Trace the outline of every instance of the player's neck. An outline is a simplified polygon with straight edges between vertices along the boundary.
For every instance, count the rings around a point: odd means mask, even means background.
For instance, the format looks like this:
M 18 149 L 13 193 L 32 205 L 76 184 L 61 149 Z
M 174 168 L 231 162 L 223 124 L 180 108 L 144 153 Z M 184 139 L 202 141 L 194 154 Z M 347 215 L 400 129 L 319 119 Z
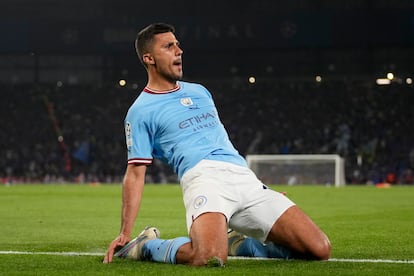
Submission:
M 160 92 L 173 90 L 177 88 L 178 86 L 178 82 L 176 81 L 170 81 L 163 79 L 152 80 L 150 79 L 147 84 L 146 87 L 153 91 L 158 91 Z

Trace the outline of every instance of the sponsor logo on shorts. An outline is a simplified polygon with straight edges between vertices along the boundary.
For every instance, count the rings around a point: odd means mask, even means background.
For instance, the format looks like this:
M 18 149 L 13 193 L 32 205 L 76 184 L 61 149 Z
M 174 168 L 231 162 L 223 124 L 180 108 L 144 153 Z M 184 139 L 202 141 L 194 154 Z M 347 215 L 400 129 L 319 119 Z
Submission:
M 199 196 L 195 199 L 194 204 L 194 208 L 196 209 L 200 208 L 206 204 L 207 200 L 208 199 L 204 196 Z

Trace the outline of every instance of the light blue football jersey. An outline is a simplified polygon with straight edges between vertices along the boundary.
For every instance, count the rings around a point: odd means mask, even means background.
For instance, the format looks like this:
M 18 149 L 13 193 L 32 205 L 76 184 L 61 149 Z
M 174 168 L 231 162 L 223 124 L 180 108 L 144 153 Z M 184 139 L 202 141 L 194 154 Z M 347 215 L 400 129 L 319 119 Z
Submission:
M 220 120 L 210 92 L 203 85 L 180 81 L 176 89 L 160 93 L 145 88 L 128 110 L 125 120 L 125 131 L 128 154 L 128 164 L 139 164 L 150 165 L 155 157 L 170 165 L 177 174 L 180 179 L 186 171 L 194 166 L 203 159 L 223 161 L 247 167 L 246 161 L 233 146 L 223 125 Z

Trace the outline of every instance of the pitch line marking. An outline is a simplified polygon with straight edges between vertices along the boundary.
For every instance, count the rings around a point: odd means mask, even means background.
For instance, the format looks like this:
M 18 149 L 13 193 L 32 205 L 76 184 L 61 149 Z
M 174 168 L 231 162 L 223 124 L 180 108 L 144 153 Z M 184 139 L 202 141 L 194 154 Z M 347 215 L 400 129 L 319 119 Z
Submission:
M 42 252 L 20 251 L 0 251 L 0 255 L 43 255 L 66 256 L 104 256 L 106 253 L 92 252 Z M 332 258 L 328 260 L 331 262 L 343 262 L 366 263 L 391 263 L 410 264 L 414 264 L 414 260 L 398 260 L 376 259 L 348 259 Z M 282 261 L 282 259 L 261 258 L 259 257 L 247 257 L 229 256 L 229 259 L 238 260 L 273 260 L 273 261 L 277 260 Z
M 65 256 L 103 256 L 106 254 L 102 253 L 84 252 L 41 252 L 21 251 L 0 251 L 0 255 L 46 255 Z
M 397 260 L 377 259 L 345 259 L 335 258 L 331 258 L 327 261 L 334 262 L 345 262 L 366 263 L 393 263 L 410 264 L 414 264 L 414 260 Z M 256 257 L 246 257 L 232 256 L 227 257 L 230 259 L 236 259 L 243 260 L 241 259 L 252 260 L 278 260 L 283 261 L 283 259 L 266 258 Z

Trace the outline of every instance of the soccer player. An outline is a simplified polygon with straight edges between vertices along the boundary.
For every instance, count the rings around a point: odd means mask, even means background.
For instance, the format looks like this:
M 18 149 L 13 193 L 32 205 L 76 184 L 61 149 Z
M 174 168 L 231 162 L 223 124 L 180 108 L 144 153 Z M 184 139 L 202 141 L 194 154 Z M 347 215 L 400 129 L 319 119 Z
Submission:
M 124 122 L 128 157 L 128 162 L 123 182 L 121 228 L 119 235 L 110 244 L 103 262 L 107 263 L 112 262 L 114 256 L 141 260 L 202 266 L 208 264 L 221 266 L 226 263 L 229 249 L 227 229 L 229 228 L 253 238 L 260 243 L 267 241 L 287 249 L 289 256 L 306 259 L 325 260 L 330 256 L 330 243 L 327 237 L 313 221 L 287 197 L 270 189 L 260 181 L 248 167 L 245 160 L 233 146 L 223 125 L 220 120 L 210 92 L 203 85 L 181 81 L 183 75 L 182 50 L 174 32 L 174 26 L 162 23 L 156 23 L 148 26 L 138 33 L 135 43 L 138 56 L 148 73 L 147 85 L 129 109 Z M 160 238 L 160 232 L 154 227 L 146 227 L 135 239 L 131 240 L 132 229 L 139 210 L 144 186 L 146 167 L 152 163 L 153 158 L 158 158 L 171 166 L 179 177 L 186 211 L 186 219 L 189 236 L 166 240 Z M 258 245 L 251 244 L 243 251 L 248 251 Z

